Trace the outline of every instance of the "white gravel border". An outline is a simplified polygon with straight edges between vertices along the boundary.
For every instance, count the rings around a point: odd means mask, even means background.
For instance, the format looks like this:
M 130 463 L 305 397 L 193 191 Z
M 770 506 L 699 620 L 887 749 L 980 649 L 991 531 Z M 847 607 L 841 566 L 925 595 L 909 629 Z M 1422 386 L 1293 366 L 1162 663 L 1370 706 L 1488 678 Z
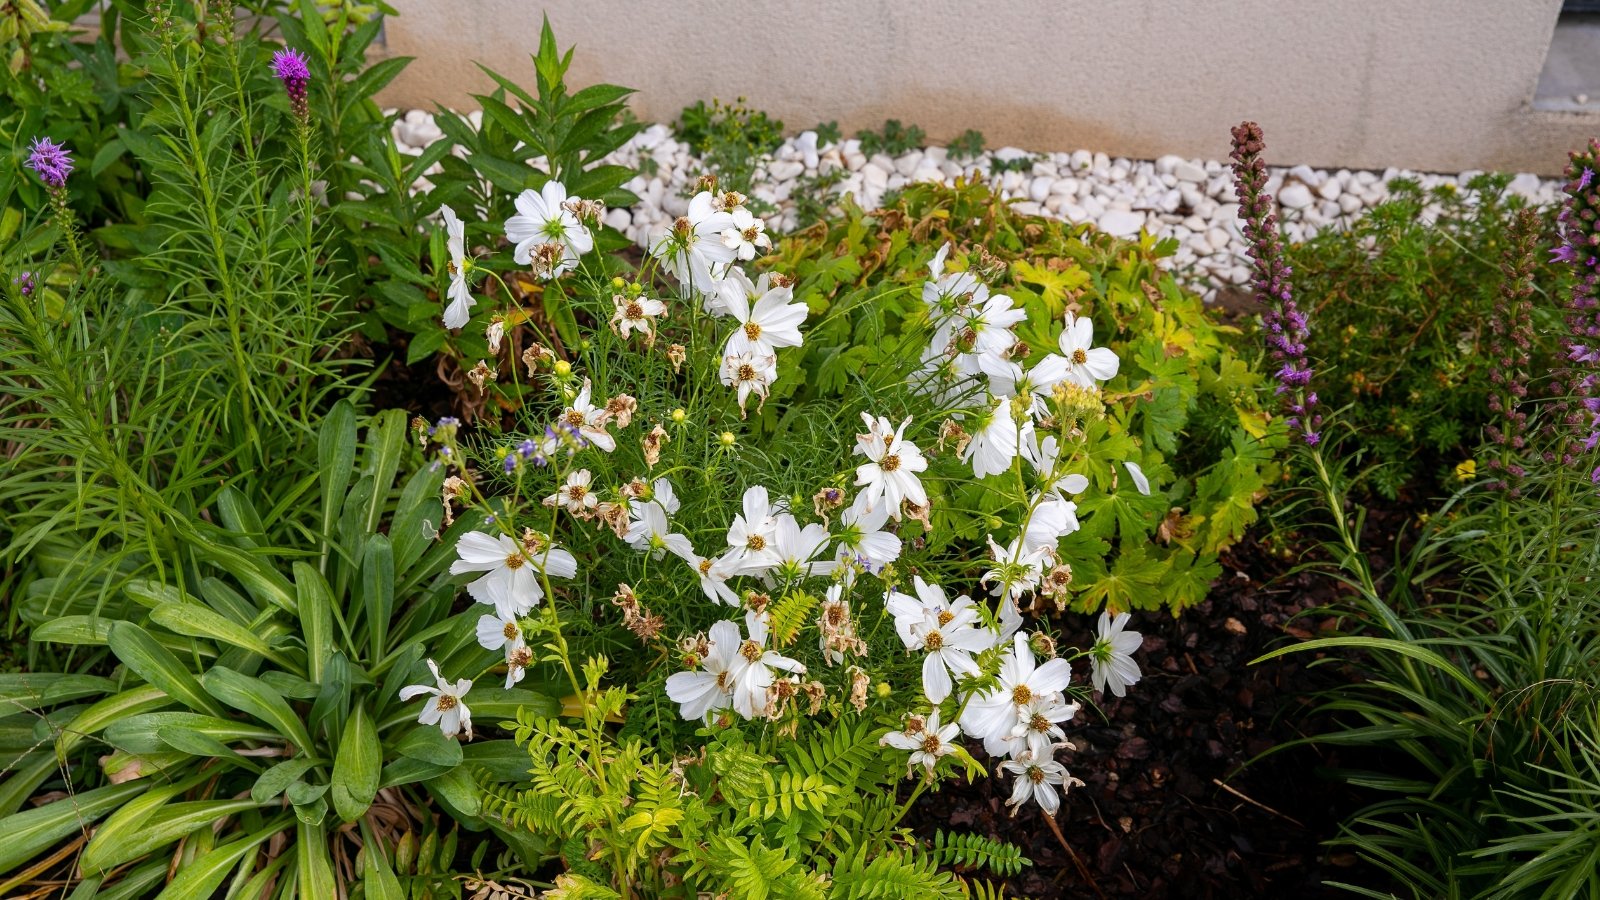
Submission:
M 877 207 L 886 192 L 919 181 L 951 182 L 958 176 L 983 177 L 1021 212 L 1081 223 L 1090 222 L 1109 234 L 1131 238 L 1142 228 L 1159 236 L 1176 238 L 1181 246 L 1169 264 L 1211 299 L 1219 285 L 1247 283 L 1249 275 L 1231 179 L 1225 162 L 1166 156 L 1152 161 L 1115 158 L 1085 150 L 1038 154 L 1007 146 L 961 162 L 950 158 L 945 148 L 932 146 L 897 156 L 863 154 L 856 139 L 820 145 L 814 130 L 791 137 L 759 165 L 751 194 L 780 210 L 768 219 L 769 228 L 781 234 L 798 226 L 793 194 L 799 179 L 844 170 L 844 179 L 831 188 L 837 195 L 852 194 L 861 207 Z M 1388 181 L 1400 177 L 1413 178 L 1429 188 L 1448 183 L 1464 186 L 1478 171 L 1445 176 L 1392 168 L 1382 171 L 1316 170 L 1304 165 L 1271 169 L 1267 189 L 1278 198 L 1285 237 L 1301 242 L 1323 228 L 1345 224 L 1388 197 Z M 641 198 L 638 206 L 608 210 L 605 221 L 643 247 L 674 218 L 687 212 L 687 194 L 702 170 L 689 146 L 675 139 L 670 125 L 649 125 L 606 159 L 635 169 L 652 160 L 655 168 L 624 185 Z M 392 131 L 402 152 L 415 154 L 443 136 L 430 113 L 411 109 L 398 119 Z M 1558 202 L 1561 182 L 1521 172 L 1508 188 L 1540 206 Z M 1034 156 L 1032 169 L 991 174 L 992 160 L 1014 160 Z M 482 114 L 474 110 L 468 117 L 478 126 Z

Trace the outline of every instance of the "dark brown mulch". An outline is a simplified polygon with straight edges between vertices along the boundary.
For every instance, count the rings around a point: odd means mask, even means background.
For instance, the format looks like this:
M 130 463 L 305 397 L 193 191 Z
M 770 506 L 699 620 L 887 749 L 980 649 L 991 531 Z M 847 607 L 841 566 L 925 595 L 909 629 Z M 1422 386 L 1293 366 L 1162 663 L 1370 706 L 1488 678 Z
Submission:
M 1085 784 L 1066 796 L 1057 821 L 1070 853 L 1031 803 L 1013 818 L 1008 815 L 1009 777 L 982 778 L 974 785 L 951 783 L 929 796 L 907 817 L 919 834 L 931 836 L 935 828 L 976 832 L 1019 844 L 1034 865 L 1009 881 L 1010 896 L 1154 898 L 1323 897 L 1350 896 L 1322 884 L 1326 880 L 1366 883 L 1372 879 L 1349 854 L 1331 854 L 1319 844 L 1336 834 L 1339 820 L 1362 804 L 1363 798 L 1318 771 L 1342 763 L 1326 748 L 1292 747 L 1244 768 L 1242 764 L 1270 748 L 1331 726 L 1311 713 L 1315 692 L 1352 674 L 1338 663 L 1307 669 L 1313 655 L 1292 655 L 1253 666 L 1251 660 L 1285 643 L 1312 637 L 1320 621 L 1294 615 L 1330 602 L 1329 582 L 1306 573 L 1283 575 L 1289 566 L 1252 542 L 1224 555 L 1224 574 L 1206 602 L 1174 619 L 1162 613 L 1140 614 L 1132 627 L 1145 635 L 1137 660 L 1145 676 L 1122 701 L 1110 697 L 1103 714 L 1081 714 L 1067 734 L 1076 748 L 1057 757 Z M 1066 646 L 1088 646 L 1092 622 L 1080 616 L 1067 616 Z

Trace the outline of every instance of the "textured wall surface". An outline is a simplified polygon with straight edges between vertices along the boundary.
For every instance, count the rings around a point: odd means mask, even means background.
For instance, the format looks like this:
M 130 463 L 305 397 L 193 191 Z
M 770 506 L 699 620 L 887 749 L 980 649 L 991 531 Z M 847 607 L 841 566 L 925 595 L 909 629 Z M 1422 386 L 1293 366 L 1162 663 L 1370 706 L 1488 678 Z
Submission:
M 1264 124 L 1273 161 L 1335 167 L 1560 172 L 1567 149 L 1600 132 L 1600 115 L 1536 111 L 1530 104 L 1562 0 L 993 0 L 984 4 L 952 0 L 805 0 L 788 4 L 743 0 L 392 0 L 401 14 L 386 26 L 389 53 L 418 57 L 383 97 L 396 106 L 471 105 L 469 94 L 490 88 L 475 60 L 529 85 L 541 14 L 548 14 L 561 45 L 576 45 L 571 84 L 611 81 L 640 89 L 633 108 L 646 121 L 668 121 L 693 100 L 743 96 L 797 130 L 835 118 L 848 133 L 892 117 L 921 125 L 936 143 L 976 126 L 990 143 L 1046 151 L 1085 148 L 1126 156 L 1225 157 L 1228 127 L 1246 116 Z

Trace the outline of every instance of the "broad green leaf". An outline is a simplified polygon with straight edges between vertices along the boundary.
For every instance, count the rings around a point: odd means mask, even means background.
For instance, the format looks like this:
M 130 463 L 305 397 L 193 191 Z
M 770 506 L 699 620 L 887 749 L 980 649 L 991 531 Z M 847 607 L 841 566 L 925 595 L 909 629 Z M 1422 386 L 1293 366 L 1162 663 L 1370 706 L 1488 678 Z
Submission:
M 391 544 L 385 535 L 373 534 L 368 538 L 362 559 L 361 572 L 362 599 L 367 622 L 371 659 L 382 659 L 387 648 L 388 632 L 394 606 L 394 558 Z
M 445 767 L 452 767 L 461 763 L 463 759 L 463 748 L 460 742 L 447 737 L 435 726 L 419 725 L 409 730 L 395 746 L 395 751 L 403 756 Z M 523 757 L 526 770 L 526 752 L 519 751 Z
M 281 762 L 264 771 L 251 788 L 251 798 L 257 802 L 264 804 L 282 794 L 286 789 L 319 762 L 309 757 L 299 757 L 292 760 Z
M 308 563 L 296 561 L 293 566 L 302 632 L 307 654 L 308 679 L 314 684 L 320 684 L 324 677 L 333 642 L 332 593 L 324 576 Z
M 407 419 L 403 410 L 391 409 L 377 414 L 368 429 L 366 454 L 363 467 L 366 473 L 372 477 L 374 487 L 365 516 L 365 530 L 369 535 L 377 532 L 389 493 L 399 466 L 401 454 L 405 446 L 407 434 Z
M 459 817 L 475 817 L 481 812 L 481 793 L 478 787 L 462 767 L 457 767 L 424 783 L 431 794 Z
M 348 400 L 339 400 L 321 422 L 318 449 L 318 459 L 322 492 L 321 498 L 322 526 L 321 532 L 325 540 L 331 540 L 335 532 L 334 524 L 343 505 L 344 497 L 355 467 L 357 432 L 354 409 Z M 329 554 L 329 547 L 324 544 L 319 563 L 320 572 L 326 573 Z
M 342 730 L 332 778 L 330 794 L 335 811 L 344 821 L 351 822 L 360 817 L 372 803 L 378 789 L 382 763 L 382 752 L 375 726 L 362 705 L 357 705 L 350 719 Z
M 274 728 L 301 750 L 309 752 L 313 745 L 303 722 L 278 692 L 259 680 L 220 665 L 212 667 L 201 679 L 206 691 L 227 705 L 250 715 Z
M 151 612 L 151 620 L 178 634 L 220 641 L 273 661 L 286 670 L 303 673 L 303 668 L 267 643 L 257 632 L 237 624 L 205 607 L 193 604 L 164 604 Z
M 328 852 L 326 832 L 322 826 L 300 822 L 297 827 L 297 839 L 295 844 L 296 864 L 296 896 L 306 898 L 336 897 L 338 892 L 335 881 L 333 864 Z
M 250 595 L 260 603 L 281 608 L 293 614 L 297 611 L 291 585 L 284 576 L 263 560 L 241 550 L 204 541 L 195 541 L 191 544 L 201 556 L 220 567 L 239 581 Z
M 262 842 L 284 830 L 288 825 L 288 820 L 280 818 L 261 830 L 214 848 L 189 861 L 157 896 L 156 900 L 209 900 L 240 861 Z
M 202 775 L 192 773 L 181 782 L 147 787 L 147 791 L 129 800 L 119 808 L 99 827 L 91 838 L 80 861 L 85 872 L 96 875 L 117 864 L 113 859 L 127 847 L 134 846 L 140 832 L 154 816 L 172 800 L 198 783 Z M 122 858 L 129 861 L 137 856 L 137 852 Z
M 63 838 L 76 832 L 146 792 L 150 786 L 145 780 L 136 780 L 117 785 L 111 785 L 80 792 L 68 797 L 0 819 L 0 833 L 5 837 L 0 843 L 0 873 L 9 872 L 55 844 Z
M 112 746 L 129 753 L 140 754 L 158 753 L 168 748 L 159 736 L 160 729 L 168 726 L 179 727 L 202 732 L 222 742 L 240 742 L 275 743 L 284 739 L 277 731 L 258 724 L 187 712 L 151 712 L 129 716 L 110 723 L 105 729 L 105 740 Z
M 202 732 L 174 725 L 158 726 L 157 735 L 167 746 L 192 756 L 208 759 L 229 760 L 242 767 L 252 771 L 259 771 L 260 764 L 243 756 L 222 742 Z
M 137 715 L 154 711 L 170 703 L 170 699 L 160 688 L 150 685 L 145 685 L 130 689 L 97 702 L 81 712 L 61 731 L 56 743 L 56 753 L 61 758 L 85 738 L 96 734 L 115 723 Z
M 147 682 L 196 712 L 221 717 L 225 711 L 202 688 L 200 683 L 172 653 L 153 639 L 144 629 L 133 623 L 120 622 L 111 630 L 108 643 L 112 651 L 123 664 Z
M 36 709 L 72 700 L 109 693 L 116 688 L 116 682 L 98 676 L 51 673 L 12 673 L 0 675 L 0 708 L 9 713 Z

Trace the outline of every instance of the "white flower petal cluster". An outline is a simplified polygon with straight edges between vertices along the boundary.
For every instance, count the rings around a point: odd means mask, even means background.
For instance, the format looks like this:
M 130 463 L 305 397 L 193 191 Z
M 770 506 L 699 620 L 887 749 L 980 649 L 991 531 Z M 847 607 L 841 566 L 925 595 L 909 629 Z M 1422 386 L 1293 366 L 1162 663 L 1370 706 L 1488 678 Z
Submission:
M 433 700 L 425 704 L 418 717 L 419 725 L 437 725 L 446 737 L 464 734 L 469 740 L 472 736 L 471 712 L 462 698 L 469 692 L 474 683 L 468 679 L 462 679 L 452 682 L 443 678 L 437 665 L 431 658 L 426 662 L 436 682 L 432 685 L 422 684 L 402 687 L 398 695 L 402 701 L 409 701 L 419 696 L 431 695 Z
M 477 602 L 492 606 L 501 620 L 527 615 L 546 595 L 539 576 L 571 578 L 577 574 L 577 562 L 570 552 L 548 543 L 530 548 L 530 541 L 520 542 L 503 533 L 495 534 L 473 531 L 462 536 L 457 544 L 458 559 L 451 564 L 451 574 L 483 573 L 467 585 L 469 593 Z
M 767 714 L 769 706 L 769 689 L 776 679 L 775 671 L 805 674 L 805 665 L 766 647 L 769 626 L 762 615 L 752 611 L 745 616 L 746 637 L 742 637 L 737 622 L 721 621 L 712 626 L 708 636 L 708 651 L 698 670 L 675 673 L 666 680 L 666 691 L 669 698 L 680 705 L 682 715 L 688 720 L 703 719 L 718 711 L 731 709 L 746 720 Z
M 560 182 L 552 180 L 547 182 L 540 191 L 525 190 L 513 201 L 517 212 L 505 222 L 505 234 L 514 246 L 514 261 L 521 266 L 534 263 L 534 250 L 541 245 L 558 245 L 558 257 L 550 267 L 539 274 L 546 279 L 554 278 L 576 267 L 580 257 L 593 249 L 593 239 L 588 229 L 570 209 L 571 203 L 566 187 Z

